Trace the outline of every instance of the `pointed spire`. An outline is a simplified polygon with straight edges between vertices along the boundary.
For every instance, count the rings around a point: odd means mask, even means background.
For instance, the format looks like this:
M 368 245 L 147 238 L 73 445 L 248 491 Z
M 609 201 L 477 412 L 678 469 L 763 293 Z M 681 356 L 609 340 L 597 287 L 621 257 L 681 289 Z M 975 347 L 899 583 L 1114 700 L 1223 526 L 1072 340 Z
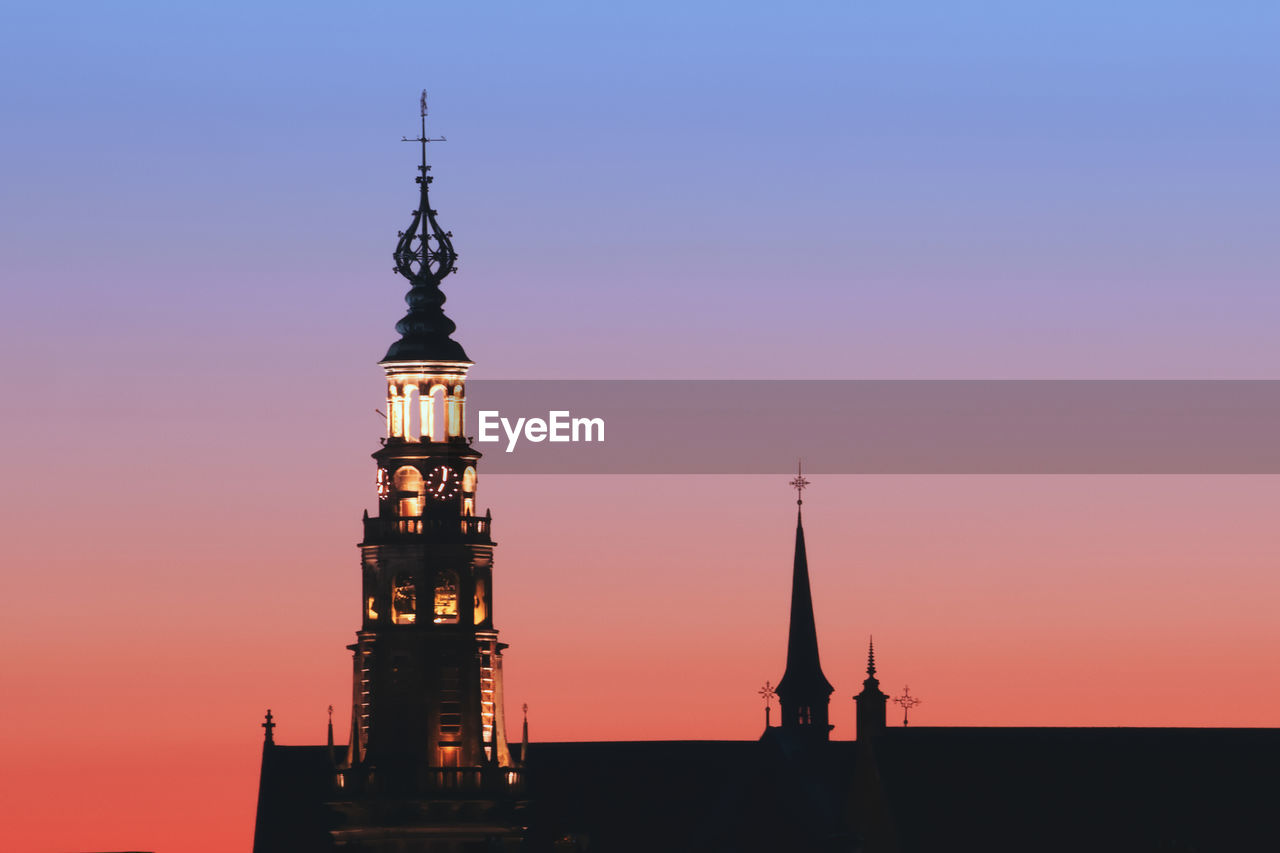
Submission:
M 327 744 L 330 763 L 335 766 L 337 765 L 337 760 L 334 741 L 333 718 L 333 713 L 334 709 L 332 705 L 328 705 L 328 712 Z
M 436 211 L 431 208 L 427 190 L 433 180 L 425 151 L 429 142 L 445 141 L 445 137 L 429 138 L 426 134 L 427 101 L 425 89 L 420 100 L 421 132 L 418 138 L 401 140 L 421 143 L 422 158 L 417 181 L 420 188 L 419 204 L 407 229 L 399 234 L 399 241 L 394 251 L 395 271 L 408 280 L 411 286 L 405 299 L 410 311 L 395 325 L 402 338 L 390 347 L 383 361 L 469 361 L 462 347 L 449 337 L 457 327 L 443 312 L 445 297 L 440 288 L 442 280 L 456 270 L 457 255 L 451 241 L 452 233 L 444 231 L 436 221 Z
M 853 697 L 856 703 L 856 737 L 860 741 L 884 731 L 886 727 L 886 713 L 888 697 L 880 688 L 876 673 L 873 637 L 869 638 L 867 670 L 867 676 L 863 683 L 862 691 Z
M 800 690 L 810 693 L 822 692 L 823 702 L 833 689 L 821 671 L 802 519 L 798 509 L 793 572 L 786 670 L 776 689 L 779 696 L 783 698 Z
M 527 764 L 528 750 L 528 704 L 524 703 L 522 707 L 523 713 L 522 736 L 521 765 Z
M 829 697 L 834 689 L 821 671 L 801 512 L 803 490 L 809 483 L 800 471 L 791 484 L 801 496 L 797 501 L 797 519 L 786 668 L 776 690 L 780 701 L 783 728 L 808 728 L 825 740 L 829 729 L 827 724 Z

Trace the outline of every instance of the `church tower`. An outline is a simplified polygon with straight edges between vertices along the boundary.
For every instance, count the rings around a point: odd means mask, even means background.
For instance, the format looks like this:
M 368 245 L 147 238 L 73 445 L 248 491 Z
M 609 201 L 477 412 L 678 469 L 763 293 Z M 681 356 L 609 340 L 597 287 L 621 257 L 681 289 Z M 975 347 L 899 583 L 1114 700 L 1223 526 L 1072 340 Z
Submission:
M 520 843 L 513 810 L 523 780 L 509 753 L 503 710 L 502 644 L 495 626 L 492 523 L 489 513 L 477 514 L 478 453 L 464 435 L 467 372 L 473 363 L 452 336 L 456 325 L 444 315 L 441 282 L 455 270 L 456 256 L 450 233 L 441 228 L 428 198 L 432 178 L 427 156 L 425 91 L 421 102 L 422 124 L 418 207 L 394 250 L 395 271 L 409 282 L 408 312 L 395 326 L 400 335 L 380 362 L 387 386 L 386 435 L 376 453 L 377 514 L 365 514 L 361 550 L 360 628 L 353 646 L 352 729 L 346 756 L 337 770 L 342 802 L 334 804 L 347 820 L 333 833 L 337 842 L 359 850 L 432 850 L 493 849 Z
M 882 733 L 886 728 L 886 713 L 888 697 L 880 688 L 876 673 L 873 638 L 869 641 L 867 677 L 864 681 L 862 691 L 853 697 L 856 704 L 856 738 L 860 741 Z
M 799 493 L 792 585 L 788 642 L 785 672 L 776 688 L 779 699 L 782 729 L 814 741 L 827 741 L 829 737 L 829 698 L 834 689 L 824 676 L 820 664 L 801 513 L 803 489 L 809 484 L 800 472 L 791 484 Z

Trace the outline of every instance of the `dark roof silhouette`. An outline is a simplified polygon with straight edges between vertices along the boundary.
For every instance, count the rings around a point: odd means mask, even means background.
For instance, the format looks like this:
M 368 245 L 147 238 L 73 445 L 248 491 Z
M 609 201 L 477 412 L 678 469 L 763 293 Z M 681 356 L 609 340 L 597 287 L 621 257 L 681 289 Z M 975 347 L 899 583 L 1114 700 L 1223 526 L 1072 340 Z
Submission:
M 758 741 L 532 743 L 529 749 L 528 851 L 566 849 L 610 853 L 661 851 L 930 851 L 1280 851 L 1280 822 L 1273 817 L 1280 798 L 1280 729 L 1019 728 L 893 728 L 863 743 L 833 742 L 818 750 L 789 750 L 785 732 L 773 727 Z M 259 811 L 269 802 L 277 823 L 261 829 L 300 853 L 331 849 L 325 831 L 333 820 L 324 803 L 335 797 L 328 747 L 269 746 L 265 749 Z

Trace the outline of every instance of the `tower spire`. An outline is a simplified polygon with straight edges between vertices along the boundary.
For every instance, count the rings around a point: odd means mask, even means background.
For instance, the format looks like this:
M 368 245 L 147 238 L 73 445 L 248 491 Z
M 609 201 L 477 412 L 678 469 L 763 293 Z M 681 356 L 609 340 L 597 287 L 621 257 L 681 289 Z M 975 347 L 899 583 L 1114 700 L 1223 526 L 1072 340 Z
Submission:
M 863 683 L 863 690 L 853 697 L 856 704 L 856 738 L 860 741 L 885 731 L 886 726 L 886 713 L 888 697 L 880 688 L 876 673 L 873 637 L 869 638 L 867 676 Z
M 419 204 L 407 229 L 401 232 L 394 253 L 395 271 L 409 281 L 410 289 L 405 298 L 410 310 L 395 326 L 402 338 L 391 345 L 383 361 L 469 361 L 462 347 L 449 337 L 457 327 L 443 312 L 445 296 L 439 287 L 443 279 L 456 270 L 457 255 L 451 242 L 452 234 L 441 229 L 429 201 L 429 185 L 433 182 L 426 154 L 428 143 L 446 141 L 445 137 L 427 137 L 427 92 L 423 90 L 420 100 L 420 137 L 414 138 L 402 137 L 402 141 L 419 143 L 421 147 L 421 164 L 418 168 Z
M 800 470 L 790 485 L 797 490 L 797 519 L 786 668 L 776 690 L 780 703 L 783 728 L 803 731 L 823 740 L 828 738 L 828 704 L 833 688 L 821 671 L 801 512 L 803 489 L 810 484 Z

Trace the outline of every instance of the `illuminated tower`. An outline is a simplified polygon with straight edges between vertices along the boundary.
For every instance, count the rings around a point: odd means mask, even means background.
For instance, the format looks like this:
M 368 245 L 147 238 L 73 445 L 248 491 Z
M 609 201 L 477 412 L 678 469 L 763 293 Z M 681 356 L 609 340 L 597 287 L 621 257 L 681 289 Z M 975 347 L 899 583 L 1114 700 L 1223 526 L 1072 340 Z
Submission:
M 821 670 L 801 515 L 798 507 L 792 585 L 788 645 L 785 671 L 775 690 L 779 699 L 782 729 L 813 740 L 827 741 L 830 730 L 828 712 L 829 698 L 834 689 Z M 801 474 L 791 483 L 801 495 L 808 482 Z M 800 497 L 796 505 L 803 505 Z
M 490 514 L 477 515 L 477 466 L 480 456 L 463 434 L 467 371 L 472 363 L 451 335 L 456 326 L 444 315 L 441 282 L 456 268 L 451 233 L 441 230 L 427 196 L 432 179 L 427 161 L 424 92 L 419 177 L 419 206 L 394 251 L 395 270 L 411 284 L 406 299 L 409 310 L 395 327 L 401 335 L 380 363 L 387 379 L 387 434 L 376 454 L 378 510 L 364 520 L 360 630 L 352 647 L 354 680 L 351 741 L 337 780 L 352 801 L 337 805 L 347 816 L 349 828 L 335 831 L 335 839 L 359 849 L 432 850 L 432 827 L 448 833 L 449 842 L 511 840 L 510 807 L 522 781 L 509 753 L 503 715 L 502 651 L 493 617 L 493 546 Z M 375 845 L 369 825 L 385 828 L 390 824 L 405 830 Z M 415 809 L 386 812 L 372 803 L 416 801 Z

